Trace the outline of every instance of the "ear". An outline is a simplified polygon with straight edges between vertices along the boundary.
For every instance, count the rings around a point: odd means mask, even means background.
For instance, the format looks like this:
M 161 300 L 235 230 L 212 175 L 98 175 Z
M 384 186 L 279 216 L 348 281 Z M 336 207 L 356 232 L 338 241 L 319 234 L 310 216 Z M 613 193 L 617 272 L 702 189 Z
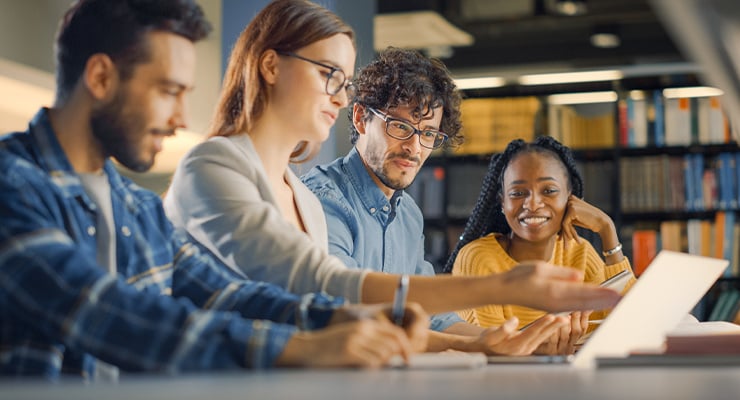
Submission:
M 352 117 L 352 121 L 355 128 L 358 133 L 363 134 L 365 133 L 365 127 L 366 121 L 365 121 L 367 109 L 363 106 L 358 103 L 353 104 Z
M 100 52 L 91 56 L 87 61 L 83 73 L 82 82 L 90 95 L 95 100 L 104 102 L 113 98 L 117 90 L 119 83 L 119 77 L 117 68 L 109 56 Z
M 269 49 L 262 54 L 259 60 L 259 64 L 258 65 L 260 74 L 266 82 L 271 85 L 275 84 L 278 78 L 279 72 L 278 63 L 279 65 L 279 56 L 275 50 Z

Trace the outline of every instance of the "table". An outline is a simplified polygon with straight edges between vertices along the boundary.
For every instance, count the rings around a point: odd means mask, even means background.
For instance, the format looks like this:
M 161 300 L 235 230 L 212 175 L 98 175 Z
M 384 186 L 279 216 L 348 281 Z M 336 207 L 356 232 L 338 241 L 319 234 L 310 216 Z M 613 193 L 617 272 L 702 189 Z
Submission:
M 577 370 L 565 365 L 490 365 L 476 369 L 396 370 L 283 370 L 235 373 L 187 374 L 176 376 L 126 375 L 116 384 L 93 383 L 89 385 L 67 381 L 54 384 L 35 381 L 0 381 L 0 399 L 24 400 L 63 399 L 170 399 L 177 400 L 198 399 L 202 400 L 231 399 L 347 399 L 356 400 L 373 399 L 545 399 L 591 400 L 626 399 L 740 399 L 740 367 L 635 367 Z

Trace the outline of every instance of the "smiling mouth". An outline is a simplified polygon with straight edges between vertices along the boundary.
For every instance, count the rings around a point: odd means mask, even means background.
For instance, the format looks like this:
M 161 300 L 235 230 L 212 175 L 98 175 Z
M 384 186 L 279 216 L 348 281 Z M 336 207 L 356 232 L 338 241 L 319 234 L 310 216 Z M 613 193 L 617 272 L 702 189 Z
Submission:
M 545 223 L 551 219 L 547 217 L 542 217 L 536 216 L 538 217 L 527 217 L 519 219 L 519 222 L 523 225 L 527 226 L 534 225 L 540 225 Z

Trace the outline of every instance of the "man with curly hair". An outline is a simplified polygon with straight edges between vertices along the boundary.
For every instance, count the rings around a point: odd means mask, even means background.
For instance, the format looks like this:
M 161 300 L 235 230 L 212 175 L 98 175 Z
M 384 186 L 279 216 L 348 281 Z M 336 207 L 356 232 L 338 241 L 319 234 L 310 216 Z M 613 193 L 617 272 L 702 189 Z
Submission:
M 412 182 L 426 160 L 434 149 L 462 142 L 460 115 L 461 96 L 443 63 L 412 50 L 388 48 L 372 62 L 361 70 L 352 83 L 354 95 L 350 98 L 349 111 L 351 141 L 355 145 L 347 155 L 326 165 L 314 167 L 302 179 L 320 200 L 327 218 L 329 251 L 350 267 L 371 269 L 396 274 L 434 275 L 433 266 L 424 259 L 423 216 L 415 201 L 404 191 Z M 494 346 L 484 338 L 494 332 L 466 323 L 454 313 L 433 315 L 431 325 L 433 331 L 479 338 L 468 346 L 449 345 L 454 336 L 441 334 L 445 348 L 467 349 L 508 354 L 529 354 L 546 336 L 531 333 L 503 338 Z M 516 326 L 516 321 L 509 321 L 504 331 L 511 331 L 508 325 Z

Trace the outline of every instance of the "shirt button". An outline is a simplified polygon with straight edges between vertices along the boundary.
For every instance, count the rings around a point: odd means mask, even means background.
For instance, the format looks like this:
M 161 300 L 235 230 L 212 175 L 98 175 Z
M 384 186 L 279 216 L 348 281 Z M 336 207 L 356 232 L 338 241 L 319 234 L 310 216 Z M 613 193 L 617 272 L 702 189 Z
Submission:
M 387 205 L 382 207 L 383 211 L 387 211 L 385 212 L 389 211 L 389 207 Z
M 94 226 L 90 226 L 87 228 L 87 232 L 89 236 L 94 236 L 96 232 L 96 230 Z
M 370 213 L 374 213 L 376 212 L 376 208 L 373 207 L 369 209 Z
M 123 226 L 121 229 L 122 234 L 126 237 L 129 237 L 131 235 L 131 231 L 130 230 L 127 226 Z

